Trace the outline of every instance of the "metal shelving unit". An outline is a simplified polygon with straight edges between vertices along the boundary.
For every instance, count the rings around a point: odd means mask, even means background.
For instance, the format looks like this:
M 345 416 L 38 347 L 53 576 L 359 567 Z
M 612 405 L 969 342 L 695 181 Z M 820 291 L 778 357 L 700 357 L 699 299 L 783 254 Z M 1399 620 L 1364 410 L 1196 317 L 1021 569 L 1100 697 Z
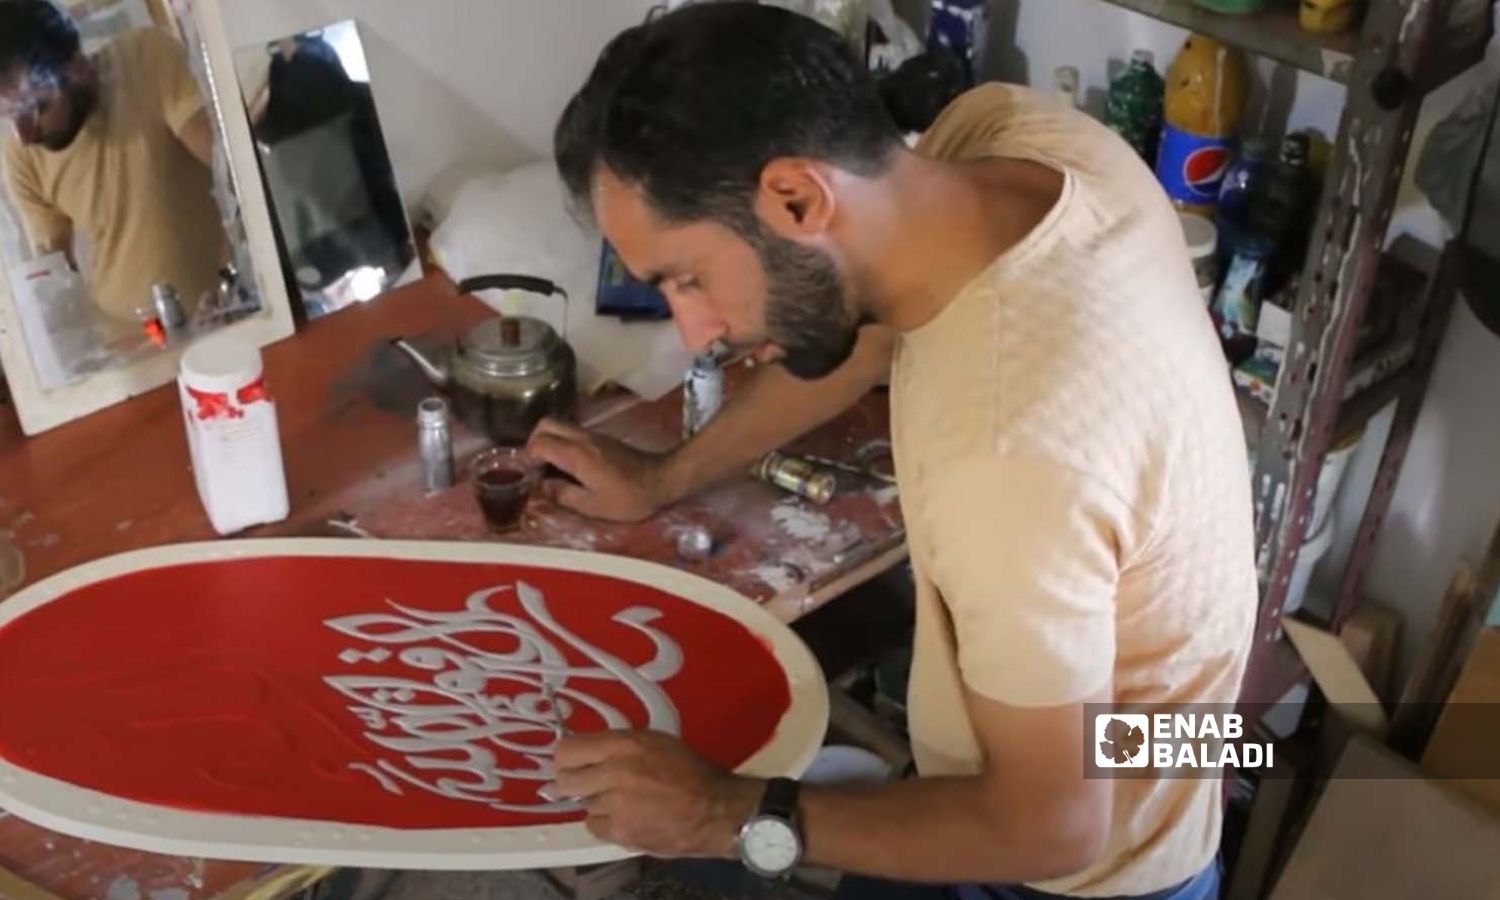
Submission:
M 1378 475 L 1329 626 L 1338 627 L 1352 612 L 1404 458 L 1456 294 L 1457 246 L 1434 252 L 1414 241 L 1399 241 L 1386 252 L 1385 239 L 1405 166 L 1416 119 L 1425 95 L 1479 61 L 1488 38 L 1491 0 L 1369 0 L 1360 31 L 1331 36 L 1310 34 L 1297 27 L 1295 2 L 1272 0 L 1275 10 L 1248 16 L 1222 16 L 1191 5 L 1187 0 L 1102 0 L 1107 3 L 1210 36 L 1241 49 L 1347 85 L 1348 93 L 1296 302 L 1291 340 L 1270 408 L 1245 395 L 1239 400 L 1255 455 L 1254 489 L 1261 604 L 1242 704 L 1256 709 L 1275 701 L 1307 674 L 1280 630 L 1281 611 L 1296 558 L 1304 539 L 1322 460 L 1329 450 L 1393 402 L 1398 406 Z M 1378 291 L 1389 296 L 1372 303 Z
M 1226 16 L 1191 5 L 1185 0 L 1105 0 L 1113 5 L 1125 8 L 1169 24 L 1214 37 L 1224 43 L 1236 46 L 1248 52 L 1346 84 L 1359 46 L 1359 36 L 1353 32 L 1325 35 L 1310 34 L 1300 29 L 1295 4 L 1254 16 Z

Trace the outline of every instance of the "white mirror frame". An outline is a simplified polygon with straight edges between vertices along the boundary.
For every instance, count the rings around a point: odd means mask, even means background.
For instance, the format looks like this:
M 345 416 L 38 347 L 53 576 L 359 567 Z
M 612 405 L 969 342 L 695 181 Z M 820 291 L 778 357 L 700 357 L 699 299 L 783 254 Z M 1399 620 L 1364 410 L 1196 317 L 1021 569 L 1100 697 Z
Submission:
M 218 0 L 173 0 L 169 5 L 179 15 L 184 7 L 190 12 L 202 46 L 195 51 L 206 55 L 210 95 L 205 99 L 217 111 L 220 140 L 228 154 L 229 170 L 239 204 L 261 310 L 254 315 L 217 330 L 262 347 L 292 335 L 296 326 L 282 273 L 264 187 L 259 172 L 248 118 L 239 94 L 232 56 Z M 32 436 L 166 384 L 175 378 L 182 347 L 168 348 L 157 355 L 119 368 L 92 374 L 78 383 L 49 390 L 41 388 L 20 324 L 9 279 L 0 260 L 0 359 L 23 432 Z

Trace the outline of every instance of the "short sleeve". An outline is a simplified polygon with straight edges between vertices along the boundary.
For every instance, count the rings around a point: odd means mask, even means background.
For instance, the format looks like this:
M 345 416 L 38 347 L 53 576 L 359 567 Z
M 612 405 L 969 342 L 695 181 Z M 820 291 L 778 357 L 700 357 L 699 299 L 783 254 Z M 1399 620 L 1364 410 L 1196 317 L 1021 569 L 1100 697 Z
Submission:
M 952 618 L 961 676 L 968 689 L 1003 704 L 1031 708 L 1061 706 L 1083 701 L 1110 681 L 1116 658 L 1116 598 L 1123 542 L 1129 538 L 1131 515 L 1126 504 L 1093 478 L 1047 459 L 998 456 L 966 460 L 947 466 L 926 492 L 926 529 L 931 537 L 931 576 Z
M 153 74 L 165 120 L 174 134 L 179 134 L 190 120 L 205 108 L 203 96 L 189 65 L 185 48 L 167 33 L 151 27 L 140 32 L 136 51 Z
M 4 142 L 4 175 L 6 188 L 23 221 L 33 249 L 55 248 L 69 237 L 71 230 L 71 220 L 47 200 L 42 192 L 34 167 L 26 157 L 18 142 L 12 137 Z

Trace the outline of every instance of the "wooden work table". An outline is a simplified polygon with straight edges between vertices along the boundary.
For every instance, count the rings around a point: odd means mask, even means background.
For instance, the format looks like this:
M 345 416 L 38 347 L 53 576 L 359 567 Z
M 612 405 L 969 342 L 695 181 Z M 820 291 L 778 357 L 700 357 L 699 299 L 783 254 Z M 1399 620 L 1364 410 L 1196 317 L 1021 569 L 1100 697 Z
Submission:
M 248 536 L 350 536 L 442 540 L 497 540 L 486 532 L 466 484 L 433 496 L 421 496 L 414 427 L 414 403 L 431 391 L 411 366 L 387 347 L 390 337 L 422 335 L 430 342 L 453 336 L 490 314 L 487 307 L 437 276 L 312 323 L 294 337 L 265 349 L 267 381 L 276 398 L 292 511 L 287 521 L 252 531 Z M 520 530 L 505 540 L 632 556 L 684 568 L 734 587 L 790 621 L 905 560 L 904 536 L 894 488 L 864 475 L 844 475 L 838 499 L 820 509 L 748 478 L 737 479 L 638 525 L 595 524 L 535 499 Z M 178 398 L 171 385 L 34 438 L 24 438 L 11 411 L 0 409 L 0 527 L 25 554 L 28 582 L 93 559 L 142 547 L 216 538 L 195 493 Z M 110 894 L 190 900 L 271 895 L 267 879 L 316 877 L 320 872 L 157 856 L 65 838 L 0 812 L 0 897 L 95 898 Z M 648 449 L 667 449 L 679 438 L 680 397 L 645 403 L 614 391 L 585 401 L 579 417 L 587 424 Z M 791 449 L 845 461 L 888 437 L 886 399 L 874 395 Z M 675 540 L 684 527 L 706 527 L 719 544 L 709 559 L 693 563 L 677 556 Z M 455 442 L 460 461 L 482 448 L 484 441 L 458 428 Z

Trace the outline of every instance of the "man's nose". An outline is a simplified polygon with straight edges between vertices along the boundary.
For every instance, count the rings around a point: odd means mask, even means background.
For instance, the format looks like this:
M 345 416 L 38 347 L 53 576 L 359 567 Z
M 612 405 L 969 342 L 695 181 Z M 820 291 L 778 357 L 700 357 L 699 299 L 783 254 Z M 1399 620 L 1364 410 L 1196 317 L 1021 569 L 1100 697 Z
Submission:
M 693 354 L 705 352 L 717 341 L 727 336 L 728 326 L 705 302 L 693 300 L 685 300 L 669 290 L 666 295 L 684 345 Z

